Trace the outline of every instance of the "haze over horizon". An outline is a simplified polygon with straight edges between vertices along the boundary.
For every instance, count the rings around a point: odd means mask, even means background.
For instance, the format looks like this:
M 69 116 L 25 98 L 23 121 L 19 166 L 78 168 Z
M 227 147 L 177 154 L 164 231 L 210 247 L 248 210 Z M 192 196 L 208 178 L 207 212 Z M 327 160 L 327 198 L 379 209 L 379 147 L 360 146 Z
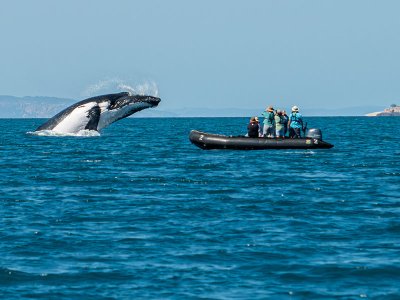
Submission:
M 81 99 L 97 93 L 112 92 L 132 87 L 139 91 L 159 94 L 163 101 L 159 109 L 195 108 L 220 109 L 235 107 L 246 109 L 273 105 L 287 108 L 293 106 L 333 109 L 344 107 L 385 106 L 399 102 L 400 88 L 397 82 L 400 72 L 400 63 L 397 57 L 400 50 L 398 35 L 400 2 L 394 1 L 260 1 L 204 1 L 196 3 L 181 0 L 163 1 L 80 1 L 56 2 L 48 0 L 33 1 L 5 1 L 0 12 L 0 31 L 2 39 L 0 82 L 0 94 L 18 96 L 53 96 L 63 98 Z

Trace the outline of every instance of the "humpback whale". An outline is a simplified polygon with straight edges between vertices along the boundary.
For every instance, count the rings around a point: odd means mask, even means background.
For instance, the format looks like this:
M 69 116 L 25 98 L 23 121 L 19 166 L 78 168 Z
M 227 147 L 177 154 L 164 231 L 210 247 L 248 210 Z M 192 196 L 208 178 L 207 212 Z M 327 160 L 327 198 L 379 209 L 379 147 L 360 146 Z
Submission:
M 90 130 L 99 131 L 112 123 L 144 109 L 157 106 L 162 99 L 153 96 L 133 95 L 127 92 L 110 94 L 93 97 L 78 102 L 60 112 L 36 129 L 36 131 L 47 130 L 51 130 L 58 133 L 77 133 L 82 130 Z

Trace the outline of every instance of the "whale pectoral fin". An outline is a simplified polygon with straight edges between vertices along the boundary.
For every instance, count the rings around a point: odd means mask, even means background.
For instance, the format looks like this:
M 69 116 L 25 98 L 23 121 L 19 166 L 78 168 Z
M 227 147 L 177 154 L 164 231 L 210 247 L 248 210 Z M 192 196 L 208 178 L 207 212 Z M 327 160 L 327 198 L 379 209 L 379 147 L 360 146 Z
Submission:
M 98 125 L 100 117 L 100 113 L 101 113 L 100 107 L 96 105 L 89 110 L 87 114 L 87 117 L 89 120 L 86 126 L 85 127 L 86 130 L 97 130 Z

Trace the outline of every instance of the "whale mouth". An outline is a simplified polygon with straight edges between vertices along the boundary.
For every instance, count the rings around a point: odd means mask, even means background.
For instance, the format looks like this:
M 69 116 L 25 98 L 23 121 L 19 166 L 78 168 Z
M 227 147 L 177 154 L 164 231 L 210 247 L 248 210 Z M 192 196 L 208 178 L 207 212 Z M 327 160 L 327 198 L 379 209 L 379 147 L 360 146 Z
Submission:
M 154 107 L 158 106 L 159 102 L 160 104 L 161 99 L 156 97 L 152 97 L 148 99 L 147 100 L 146 102 L 150 104 Z

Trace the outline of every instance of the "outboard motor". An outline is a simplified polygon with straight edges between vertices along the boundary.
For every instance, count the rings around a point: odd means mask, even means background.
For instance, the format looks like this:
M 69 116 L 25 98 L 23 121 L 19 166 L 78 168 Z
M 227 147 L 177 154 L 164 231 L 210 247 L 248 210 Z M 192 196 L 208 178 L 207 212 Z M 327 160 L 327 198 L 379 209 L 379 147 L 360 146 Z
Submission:
M 310 138 L 317 139 L 322 141 L 322 133 L 320 129 L 316 128 L 312 128 L 308 129 L 308 130 L 306 134 L 306 138 Z

